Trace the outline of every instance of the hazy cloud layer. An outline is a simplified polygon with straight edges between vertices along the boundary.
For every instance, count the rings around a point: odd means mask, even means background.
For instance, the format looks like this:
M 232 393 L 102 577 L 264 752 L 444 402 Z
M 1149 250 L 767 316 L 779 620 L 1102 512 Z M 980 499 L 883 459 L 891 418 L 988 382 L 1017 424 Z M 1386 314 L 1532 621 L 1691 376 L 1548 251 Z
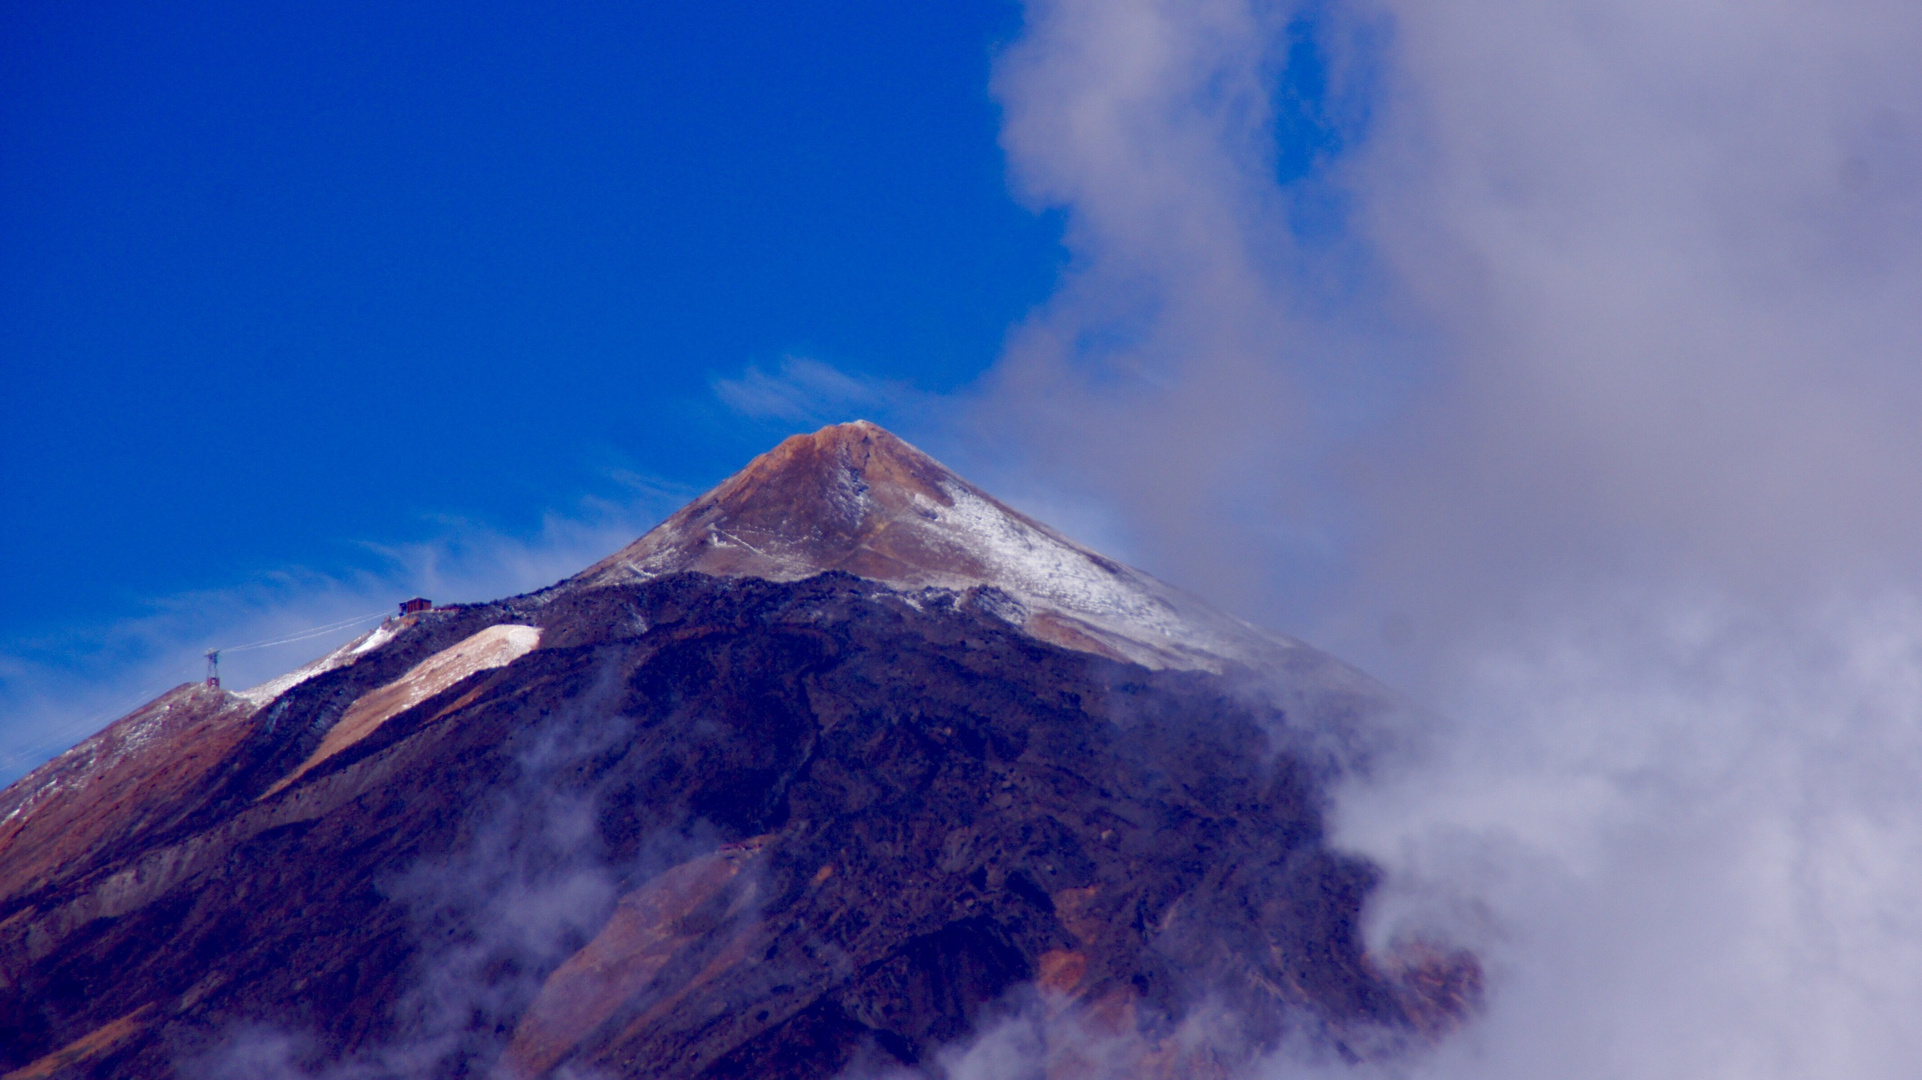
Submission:
M 628 498 L 620 501 L 591 500 L 566 513 L 551 513 L 532 536 L 512 536 L 473 522 L 448 521 L 432 540 L 400 545 L 365 545 L 372 557 L 358 573 L 329 573 L 293 568 L 224 589 L 157 598 L 146 616 L 97 627 L 78 627 L 37 639 L 0 642 L 0 784 L 5 784 L 174 685 L 203 677 L 204 650 L 296 638 L 287 644 L 223 654 L 221 672 L 224 686 L 243 689 L 292 670 L 371 628 L 402 599 L 421 594 L 441 603 L 492 600 L 552 584 L 619 549 L 695 494 L 641 478 L 627 477 Z M 316 638 L 307 630 L 371 615 Z
M 855 418 L 891 417 L 934 401 L 905 385 L 852 375 L 815 359 L 787 356 L 772 371 L 750 364 L 739 377 L 715 379 L 712 384 L 716 396 L 735 413 L 751 419 L 780 421 L 800 426 L 818 427 Z
M 1922 501 L 1915 489 L 1922 368 L 1922 10 L 1893 3 L 1661 4 L 1643 1 L 1316 4 L 1039 1 L 996 77 L 1016 185 L 1035 203 L 1066 209 L 1075 270 L 1058 295 L 1016 333 L 971 422 L 1016 439 L 1015 465 L 1109 500 L 1149 567 L 1390 675 L 1453 718 L 1396 768 L 1343 794 L 1340 836 L 1392 870 L 1373 933 L 1439 932 L 1480 948 L 1492 965 L 1489 1015 L 1416 1073 L 1441 1076 L 1908 1076 L 1922 1061 L 1922 1040 L 1907 1021 L 1922 1001 L 1922 926 L 1912 914 L 1922 863 L 1922 710 Z M 1287 182 L 1273 131 L 1289 122 L 1288 63 L 1322 67 L 1339 148 Z
M 666 830 L 645 837 L 627 859 L 612 855 L 599 828 L 610 779 L 587 780 L 589 764 L 631 740 L 632 722 L 618 712 L 622 693 L 619 664 L 608 663 L 590 688 L 558 713 L 517 733 L 510 779 L 473 817 L 462 843 L 375 883 L 385 899 L 407 911 L 411 954 L 408 986 L 395 1003 L 386 1035 L 349 1056 L 308 1033 L 253 1025 L 226 1030 L 210 1050 L 180 1066 L 193 1080 L 414 1080 L 427 1077 L 483 1076 L 515 1080 L 499 1062 L 519 1019 L 540 991 L 546 973 L 591 940 L 605 923 L 623 889 L 693 855 L 712 851 L 718 841 L 702 824 L 692 835 Z M 601 1070 L 562 1066 L 562 1080 L 602 1080 Z

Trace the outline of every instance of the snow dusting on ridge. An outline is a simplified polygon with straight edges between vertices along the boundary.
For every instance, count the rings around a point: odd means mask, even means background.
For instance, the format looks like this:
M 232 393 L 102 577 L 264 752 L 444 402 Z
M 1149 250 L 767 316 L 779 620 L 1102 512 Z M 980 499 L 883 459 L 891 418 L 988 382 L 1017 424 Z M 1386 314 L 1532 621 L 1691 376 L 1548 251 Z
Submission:
M 1147 575 L 1100 556 L 1000 503 L 909 444 L 871 423 L 856 422 L 789 439 L 622 551 L 561 586 L 577 588 L 646 580 L 680 570 L 791 581 L 836 569 L 900 588 L 997 589 L 1025 608 L 1016 624 L 1052 643 L 1154 666 L 1221 671 L 1229 663 L 1260 667 L 1300 647 L 1296 641 L 1255 628 Z
M 329 731 L 309 757 L 260 796 L 264 799 L 289 785 L 322 762 L 369 735 L 390 719 L 478 672 L 506 666 L 538 646 L 542 632 L 536 627 L 514 624 L 498 624 L 482 630 L 420 662 L 395 681 L 363 695 Z
M 314 677 L 339 667 L 386 644 L 400 629 L 399 621 L 391 618 L 374 629 L 311 662 L 283 675 L 235 693 L 257 708 L 263 707 L 292 688 Z

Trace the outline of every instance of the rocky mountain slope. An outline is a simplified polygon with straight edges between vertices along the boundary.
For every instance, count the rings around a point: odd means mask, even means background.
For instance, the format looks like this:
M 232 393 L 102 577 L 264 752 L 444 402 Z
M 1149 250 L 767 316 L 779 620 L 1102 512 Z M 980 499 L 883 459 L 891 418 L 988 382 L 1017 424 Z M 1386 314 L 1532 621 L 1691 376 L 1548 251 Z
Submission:
M 1348 1059 L 1394 1053 L 1444 1032 L 1472 1005 L 1480 975 L 1471 957 L 1416 944 L 1369 956 L 1357 926 L 1375 871 L 1324 843 L 1324 789 L 1343 762 L 1326 749 L 1392 702 L 1361 675 L 1299 643 L 1261 633 L 1009 510 L 878 427 L 852 423 L 788 441 L 603 564 L 536 594 L 409 615 L 275 683 L 242 693 L 185 685 L 0 792 L 0 1068 L 10 1077 L 819 1077 L 941 1073 L 974 1039 L 1013 1039 L 1034 1076 L 1223 1076 L 1287 1037 Z
M 860 421 L 789 439 L 637 541 L 563 585 L 564 589 L 645 580 L 681 570 L 788 582 L 835 569 L 904 589 L 993 587 L 1014 600 L 1007 617 L 1044 641 L 1155 667 L 1221 671 L 1226 664 L 1271 665 L 1302 649 L 1298 642 L 1259 630 L 1141 573 L 1091 551 L 999 502 L 879 426 Z

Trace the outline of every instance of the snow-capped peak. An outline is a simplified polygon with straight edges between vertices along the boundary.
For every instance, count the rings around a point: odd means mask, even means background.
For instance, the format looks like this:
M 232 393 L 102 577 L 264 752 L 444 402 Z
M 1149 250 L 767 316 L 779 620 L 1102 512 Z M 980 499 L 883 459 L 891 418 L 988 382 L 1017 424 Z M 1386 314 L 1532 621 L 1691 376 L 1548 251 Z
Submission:
M 911 445 L 870 422 L 857 421 L 791 437 L 630 545 L 566 583 L 575 588 L 624 583 L 681 571 L 790 581 L 835 569 L 904 589 L 999 589 L 1023 609 L 1007 615 L 1034 635 L 1055 644 L 1163 668 L 1221 670 L 1227 662 L 1263 666 L 1299 643 L 1265 633 L 1147 575 L 1089 550 L 993 498 Z

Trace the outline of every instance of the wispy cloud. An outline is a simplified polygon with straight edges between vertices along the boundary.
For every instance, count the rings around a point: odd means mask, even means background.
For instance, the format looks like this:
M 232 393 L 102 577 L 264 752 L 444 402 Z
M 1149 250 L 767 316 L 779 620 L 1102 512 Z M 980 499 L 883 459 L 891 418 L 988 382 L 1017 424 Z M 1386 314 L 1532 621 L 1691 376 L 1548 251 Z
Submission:
M 703 825 L 686 832 L 667 829 L 648 834 L 626 858 L 609 851 L 597 811 L 622 775 L 604 776 L 583 791 L 576 781 L 633 739 L 633 724 L 620 713 L 620 664 L 609 662 L 584 694 L 527 729 L 507 780 L 473 807 L 462 844 L 391 872 L 372 884 L 407 915 L 410 982 L 392 1005 L 387 1031 L 350 1054 L 303 1031 L 248 1024 L 224 1031 L 211 1050 L 184 1065 L 182 1073 L 206 1080 L 395 1080 L 452 1075 L 520 1075 L 500 1062 L 516 1025 L 555 966 L 593 937 L 606 921 L 626 881 L 643 880 L 698 853 L 711 852 L 719 841 Z M 597 1080 L 602 1071 L 563 1065 L 561 1076 Z
M 772 372 L 750 364 L 738 378 L 717 378 L 711 383 L 716 396 L 731 410 L 750 419 L 783 421 L 818 426 L 857 418 L 886 419 L 931 399 L 904 384 L 851 375 L 820 361 L 802 357 L 785 357 Z
M 696 492 L 639 477 L 621 476 L 623 498 L 585 500 L 569 512 L 550 512 L 532 534 L 511 535 L 482 524 L 444 518 L 432 538 L 404 543 L 365 542 L 372 564 L 333 573 L 294 566 L 227 587 L 154 598 L 144 615 L 100 625 L 73 626 L 56 633 L 0 644 L 0 784 L 13 779 L 174 685 L 202 677 L 205 650 L 299 636 L 300 641 L 223 656 L 221 673 L 225 686 L 246 687 L 286 672 L 364 631 L 372 620 L 316 637 L 301 636 L 308 630 L 376 612 L 387 613 L 398 600 L 421 594 L 440 602 L 485 601 L 541 587 L 568 576 L 631 541 Z
M 1325 483 L 1330 454 L 1396 398 L 1397 366 L 1368 353 L 1332 320 L 1365 286 L 1326 240 L 1311 253 L 1294 229 L 1298 187 L 1321 183 L 1319 171 L 1285 189 L 1277 180 L 1277 74 L 1291 50 L 1293 12 L 1286 7 L 1225 0 L 1183 5 L 1132 1 L 1030 4 L 1027 30 L 997 64 L 994 86 L 1008 116 L 1003 136 L 1016 189 L 1035 205 L 1065 208 L 1072 265 L 1059 292 L 1012 333 L 1007 353 L 988 381 L 976 419 L 1000 443 L 1030 451 L 1018 468 L 1059 476 L 1063 485 L 1103 495 L 1136 525 L 1135 545 L 1153 565 L 1214 594 L 1274 599 L 1278 589 L 1311 589 L 1337 569 L 1346 521 Z M 1324 69 L 1339 97 L 1351 66 L 1330 62 Z M 1361 31 L 1332 23 L 1330 33 L 1357 36 Z

